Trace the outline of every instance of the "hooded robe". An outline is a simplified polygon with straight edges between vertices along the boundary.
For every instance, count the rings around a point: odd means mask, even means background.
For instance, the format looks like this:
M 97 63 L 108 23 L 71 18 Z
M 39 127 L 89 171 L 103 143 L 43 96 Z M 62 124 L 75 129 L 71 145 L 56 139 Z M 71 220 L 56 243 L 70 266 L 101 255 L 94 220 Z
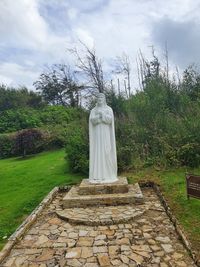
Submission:
M 117 166 L 116 145 L 115 140 L 114 119 L 113 112 L 111 108 L 105 104 L 105 105 L 101 106 L 97 106 L 91 110 L 89 121 L 89 128 L 90 150 L 89 173 L 89 181 L 92 183 L 111 183 L 117 181 Z

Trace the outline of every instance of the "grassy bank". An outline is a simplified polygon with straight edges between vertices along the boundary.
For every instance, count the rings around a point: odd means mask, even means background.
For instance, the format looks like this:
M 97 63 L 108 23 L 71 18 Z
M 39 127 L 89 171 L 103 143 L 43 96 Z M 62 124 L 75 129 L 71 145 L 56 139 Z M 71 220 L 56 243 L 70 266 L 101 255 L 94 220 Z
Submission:
M 2 160 L 0 160 L 0 249 L 7 239 L 3 240 L 3 237 L 10 235 L 25 218 L 40 202 L 49 191 L 54 187 L 60 185 L 76 183 L 82 179 L 81 176 L 69 174 L 68 167 L 64 158 L 65 154 L 63 150 L 47 152 L 28 157 L 27 159 L 13 158 Z
M 188 172 L 200 175 L 200 169 L 188 169 L 184 168 L 165 170 L 157 170 L 153 169 L 146 169 L 132 173 L 127 174 L 130 182 L 143 181 L 153 181 L 160 185 L 161 190 L 165 197 L 173 213 L 179 221 L 183 227 L 188 237 L 196 251 L 200 251 L 200 200 L 192 198 L 189 200 L 187 200 L 186 192 L 185 173 Z

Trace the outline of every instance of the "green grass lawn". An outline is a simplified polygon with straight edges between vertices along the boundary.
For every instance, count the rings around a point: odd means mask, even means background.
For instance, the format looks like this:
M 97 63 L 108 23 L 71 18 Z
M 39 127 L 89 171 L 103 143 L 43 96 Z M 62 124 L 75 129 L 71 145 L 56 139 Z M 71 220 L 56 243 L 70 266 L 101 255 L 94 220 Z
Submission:
M 146 181 L 150 180 L 155 182 L 160 185 L 161 190 L 165 197 L 173 213 L 176 217 L 183 227 L 192 244 L 193 248 L 198 251 L 200 251 L 200 200 L 192 198 L 187 201 L 186 190 L 185 173 L 188 172 L 195 174 L 200 175 L 200 169 L 192 169 L 194 170 L 184 168 L 165 170 L 157 170 L 148 168 L 150 169 L 146 169 L 132 173 L 127 174 L 130 182 L 140 181 L 142 180 Z
M 79 182 L 82 178 L 82 176 L 71 174 L 69 173 L 67 163 L 64 157 L 65 155 L 64 150 L 59 150 L 55 151 L 45 152 L 26 158 L 28 159 L 13 158 L 0 160 L 0 249 L 6 241 L 2 237 L 8 236 L 14 232 L 17 227 L 25 218 L 55 186 L 62 185 L 73 184 Z

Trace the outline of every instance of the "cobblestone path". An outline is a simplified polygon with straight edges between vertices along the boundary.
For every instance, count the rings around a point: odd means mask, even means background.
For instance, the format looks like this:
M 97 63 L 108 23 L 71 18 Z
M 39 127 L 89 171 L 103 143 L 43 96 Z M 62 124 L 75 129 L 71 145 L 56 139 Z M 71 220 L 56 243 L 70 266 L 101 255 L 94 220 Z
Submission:
M 138 266 L 142 267 L 146 266 L 153 267 L 191 267 L 196 266 L 179 240 L 172 224 L 167 216 L 156 195 L 152 189 L 143 189 L 143 193 L 145 198 L 145 204 L 134 206 L 125 205 L 116 210 L 116 207 L 93 208 L 93 212 L 103 219 L 112 216 L 116 219 L 119 215 L 120 223 L 113 222 L 113 224 L 107 225 L 94 225 L 72 224 L 58 218 L 55 212 L 59 208 L 61 199 L 64 196 L 60 193 L 46 209 L 27 233 L 22 240 L 17 243 L 9 255 L 1 266 L 5 267 L 10 266 L 15 267 L 19 266 L 50 267 L 61 267 L 68 266 L 77 267 L 118 266 L 122 267 L 131 266 L 133 267 Z M 86 214 L 87 210 L 80 209 L 80 218 L 78 209 L 76 209 L 75 219 L 86 219 Z M 95 221 L 89 212 L 88 220 Z M 138 216 L 133 216 L 135 211 Z M 123 213 L 124 222 L 121 218 Z M 133 215 L 131 219 L 130 213 Z

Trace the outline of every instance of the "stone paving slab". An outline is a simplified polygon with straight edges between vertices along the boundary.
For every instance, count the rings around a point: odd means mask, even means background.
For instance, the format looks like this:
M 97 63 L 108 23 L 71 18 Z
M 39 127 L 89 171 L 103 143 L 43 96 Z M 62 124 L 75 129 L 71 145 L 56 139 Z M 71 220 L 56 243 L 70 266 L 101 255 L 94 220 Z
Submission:
M 64 208 L 85 207 L 91 206 L 110 205 L 110 206 L 114 205 L 133 204 L 138 203 L 143 203 L 144 201 L 143 195 L 140 188 L 138 183 L 134 184 L 136 185 L 128 185 L 128 192 L 126 193 L 101 194 L 93 195 L 80 195 L 79 192 L 79 186 L 73 186 L 63 199 L 62 204 Z
M 79 224 L 72 224 L 58 218 L 55 211 L 60 209 L 60 204 L 64 194 L 58 194 L 51 204 L 46 208 L 34 224 L 22 239 L 15 245 L 10 254 L 0 267 L 6 267 L 10 266 L 14 267 L 21 266 L 44 267 L 60 267 L 69 266 L 74 267 L 83 266 L 87 267 L 108 266 L 116 266 L 127 267 L 125 266 L 142 267 L 146 266 L 153 267 L 194 267 L 195 265 L 180 241 L 171 222 L 165 212 L 155 192 L 151 189 L 144 189 L 143 193 L 145 197 L 145 204 L 139 205 L 136 208 L 143 210 L 147 204 L 148 209 L 143 213 L 128 223 L 124 223 L 108 225 L 90 226 Z M 128 209 L 131 205 L 125 205 L 123 209 Z M 108 207 L 102 207 L 106 213 Z

